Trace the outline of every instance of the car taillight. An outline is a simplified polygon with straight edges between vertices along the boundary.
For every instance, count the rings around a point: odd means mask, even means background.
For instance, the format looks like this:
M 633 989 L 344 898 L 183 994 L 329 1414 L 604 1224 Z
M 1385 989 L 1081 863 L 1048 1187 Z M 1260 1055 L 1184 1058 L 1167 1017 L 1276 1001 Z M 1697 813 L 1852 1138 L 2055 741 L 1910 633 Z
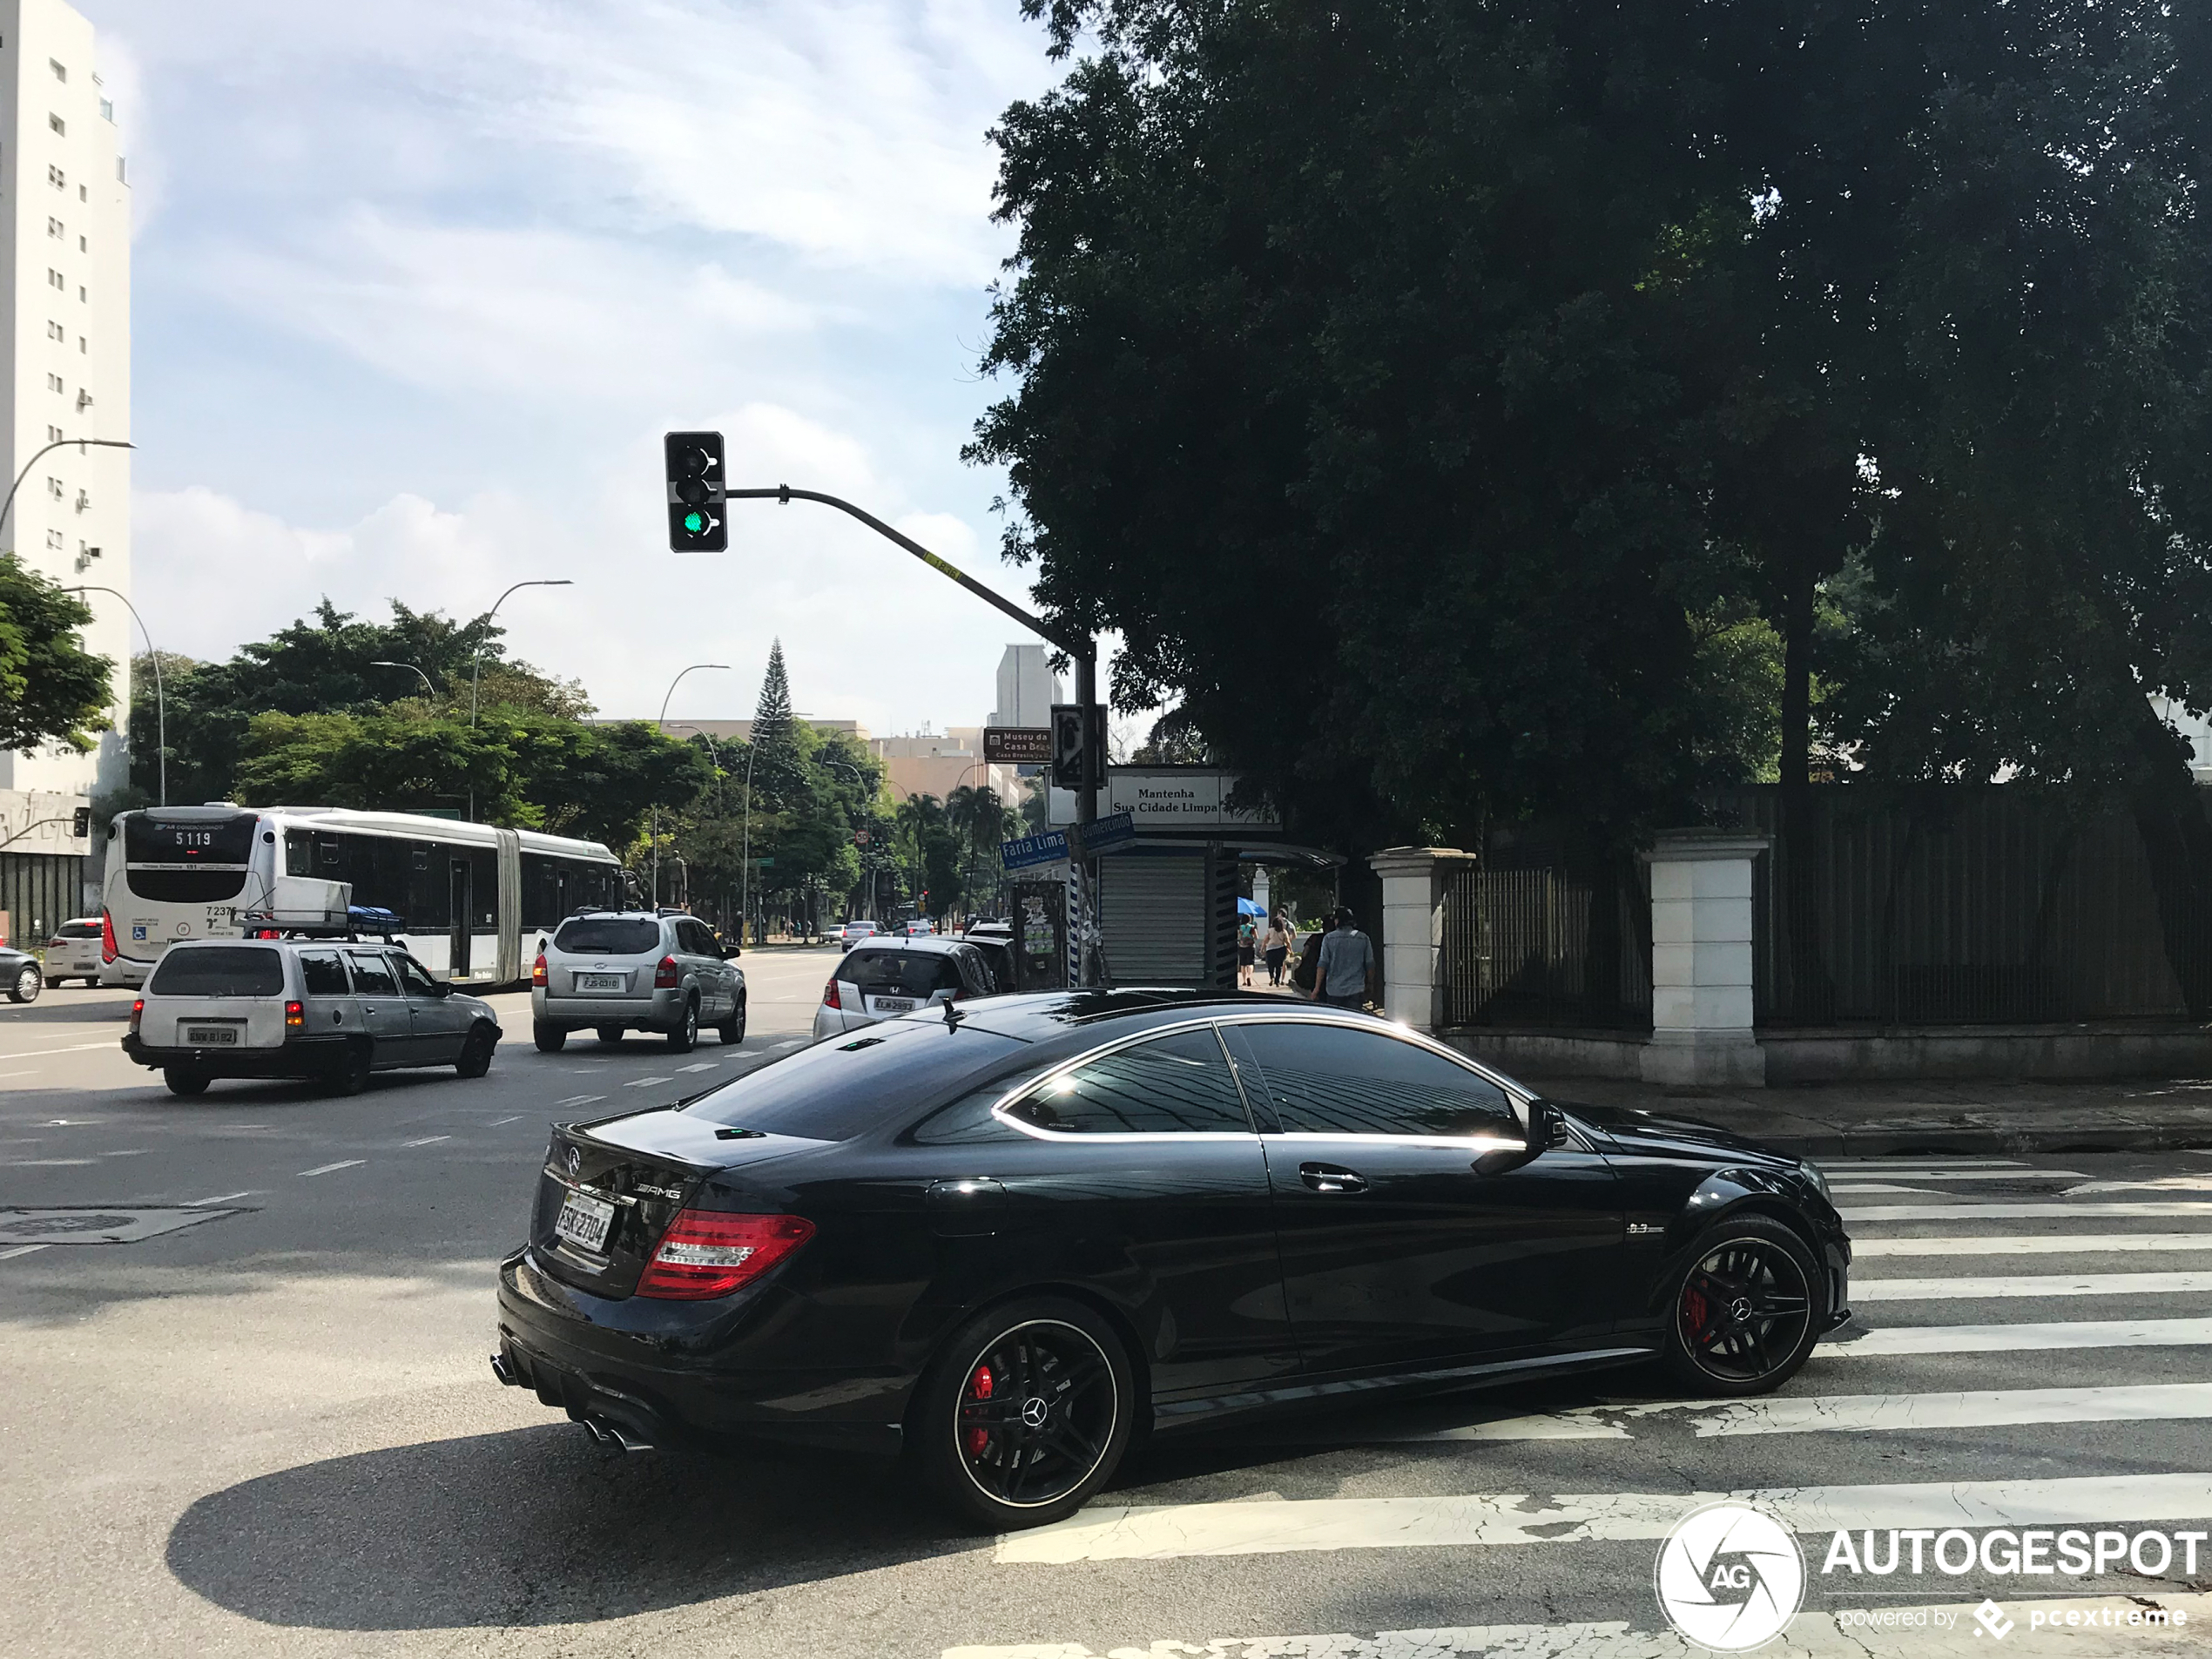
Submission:
M 823 1006 L 832 1009 L 841 1010 L 841 1006 L 838 981 L 833 974 L 827 982 L 823 1000 Z
M 129 1030 L 135 1035 L 139 1032 L 145 1003 L 144 998 L 134 1000 L 129 1020 Z
M 680 976 L 678 968 L 672 955 L 664 955 L 655 968 L 654 988 L 674 988 L 680 984 Z
M 102 914 L 101 953 L 104 964 L 115 962 L 118 954 L 111 914 L 104 908 Z
M 545 987 L 548 983 L 548 976 L 546 957 L 541 951 L 536 956 L 532 968 L 531 982 L 534 987 Z
M 681 1211 L 669 1227 L 637 1286 L 637 1295 L 664 1299 L 708 1299 L 729 1295 L 752 1281 L 799 1249 L 815 1231 L 812 1223 L 795 1216 L 732 1213 L 688 1209 Z
M 285 1005 L 285 1024 L 287 1028 L 303 1028 L 306 1024 L 303 1002 L 297 1001 L 287 1001 Z

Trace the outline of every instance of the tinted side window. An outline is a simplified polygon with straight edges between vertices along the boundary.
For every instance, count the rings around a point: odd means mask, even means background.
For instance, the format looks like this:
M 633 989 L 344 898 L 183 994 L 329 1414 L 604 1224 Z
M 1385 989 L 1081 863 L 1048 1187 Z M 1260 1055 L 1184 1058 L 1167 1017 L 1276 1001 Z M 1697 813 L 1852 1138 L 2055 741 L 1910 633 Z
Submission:
M 1486 1133 L 1520 1134 L 1519 1126 L 1504 1091 L 1479 1075 L 1424 1049 L 1380 1032 L 1288 1022 L 1239 1025 L 1238 1029 L 1262 1068 L 1269 1099 L 1285 1131 L 1420 1136 L 1457 1136 Z
M 307 995 L 346 995 L 350 989 L 343 965 L 335 952 L 303 952 L 299 954 L 304 992 Z
M 423 968 L 410 957 L 396 954 L 389 960 L 397 971 L 403 988 L 408 995 L 416 996 L 433 996 L 436 994 L 432 978 Z
M 1040 1128 L 1070 1133 L 1140 1133 L 1249 1132 L 1250 1127 L 1236 1083 L 1213 1031 L 1209 1028 L 1166 1036 L 1107 1055 L 1055 1078 L 1011 1108 L 1012 1114 Z
M 399 995 L 399 988 L 384 958 L 377 954 L 364 953 L 349 953 L 349 959 L 357 990 L 363 995 Z

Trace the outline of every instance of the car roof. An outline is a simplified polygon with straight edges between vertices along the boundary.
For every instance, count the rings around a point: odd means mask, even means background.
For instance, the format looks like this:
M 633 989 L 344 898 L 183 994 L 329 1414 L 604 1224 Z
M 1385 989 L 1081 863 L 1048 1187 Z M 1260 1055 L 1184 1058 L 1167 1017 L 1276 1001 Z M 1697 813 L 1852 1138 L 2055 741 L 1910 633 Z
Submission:
M 879 934 L 869 940 L 867 948 L 876 950 L 919 952 L 925 954 L 946 954 L 955 950 L 966 941 L 945 935 L 929 934 L 909 935 L 889 934 Z
M 1110 989 L 1083 989 L 1004 995 L 963 1004 L 967 1017 L 981 1028 L 1029 1041 L 1041 1041 L 1075 1028 L 1126 1022 L 1130 1030 L 1211 1013 L 1224 1015 L 1259 1014 L 1339 1022 L 1348 1012 L 1360 1018 L 1356 1010 L 1318 1007 L 1304 1001 L 1257 993 L 1235 994 L 1175 988 L 1125 987 Z

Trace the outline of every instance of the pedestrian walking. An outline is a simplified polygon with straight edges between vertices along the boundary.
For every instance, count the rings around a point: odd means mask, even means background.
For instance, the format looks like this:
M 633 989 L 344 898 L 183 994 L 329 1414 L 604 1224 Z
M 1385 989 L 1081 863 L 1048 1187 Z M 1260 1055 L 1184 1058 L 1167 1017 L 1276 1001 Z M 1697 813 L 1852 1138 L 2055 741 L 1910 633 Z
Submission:
M 1239 924 L 1238 949 L 1240 987 L 1249 988 L 1252 985 L 1256 948 L 1254 923 L 1248 919 Z
M 1333 916 L 1325 913 L 1320 921 L 1318 929 L 1307 936 L 1301 948 L 1298 963 L 1292 974 L 1292 983 L 1296 988 L 1311 995 L 1317 983 L 1320 948 L 1335 925 Z
M 1319 948 L 1316 983 L 1312 999 L 1331 1006 L 1357 1008 L 1373 1000 L 1378 988 L 1378 965 L 1372 941 L 1356 927 L 1354 914 L 1348 907 L 1340 907 L 1335 914 L 1335 926 Z
M 1271 917 L 1269 928 L 1262 941 L 1262 948 L 1271 987 L 1280 987 L 1284 981 L 1284 970 L 1292 937 L 1284 917 L 1278 914 Z

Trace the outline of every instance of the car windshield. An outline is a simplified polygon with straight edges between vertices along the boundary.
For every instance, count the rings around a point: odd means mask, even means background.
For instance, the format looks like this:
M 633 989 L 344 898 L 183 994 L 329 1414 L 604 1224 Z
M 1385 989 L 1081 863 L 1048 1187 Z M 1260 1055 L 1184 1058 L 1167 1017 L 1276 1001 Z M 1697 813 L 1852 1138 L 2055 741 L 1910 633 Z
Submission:
M 873 949 L 853 952 L 840 976 L 865 995 L 926 997 L 939 990 L 961 988 L 958 971 L 949 955 L 934 952 Z
M 180 950 L 173 949 L 164 955 L 149 984 L 150 993 L 165 995 L 211 996 L 273 996 L 282 992 L 284 981 L 280 954 L 272 948 L 244 946 L 209 946 Z
M 920 1021 L 884 1022 L 854 1037 L 834 1037 L 759 1069 L 683 1109 L 691 1115 L 734 1128 L 821 1140 L 848 1140 L 889 1119 L 904 1117 L 917 1104 L 991 1068 L 1027 1047 L 1022 1042 L 967 1027 Z
M 634 955 L 657 949 L 661 937 L 659 922 L 649 919 L 608 917 L 572 918 L 563 923 L 555 936 L 556 949 L 580 954 Z

